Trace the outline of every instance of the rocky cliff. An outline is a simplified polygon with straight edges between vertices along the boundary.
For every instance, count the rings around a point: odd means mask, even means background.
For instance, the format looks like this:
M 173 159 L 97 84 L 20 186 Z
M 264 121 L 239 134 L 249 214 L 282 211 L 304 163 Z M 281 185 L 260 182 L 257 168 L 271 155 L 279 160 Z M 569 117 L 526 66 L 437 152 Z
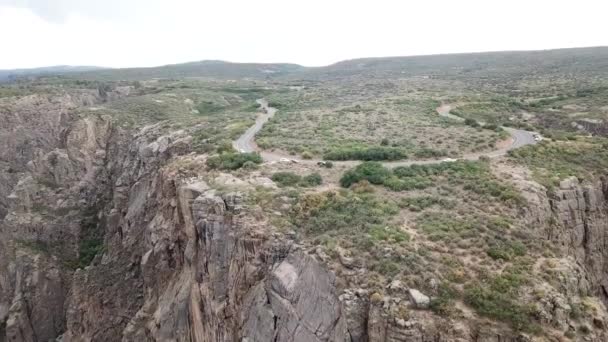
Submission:
M 293 234 L 276 229 L 267 219 L 252 212 L 246 193 L 219 188 L 204 166 L 206 156 L 191 153 L 191 129 L 176 129 L 165 123 L 127 129 L 117 127 L 109 116 L 74 116 L 72 109 L 104 100 L 97 91 L 72 94 L 33 96 L 4 102 L 0 109 L 6 123 L 0 135 L 0 208 L 0 341 L 11 341 L 249 341 L 503 341 L 561 340 L 550 333 L 538 338 L 468 313 L 461 317 L 443 317 L 429 310 L 430 297 L 397 281 L 388 283 L 382 294 L 366 288 L 349 288 L 326 266 L 323 256 L 297 239 Z M 581 323 L 573 318 L 575 304 L 585 303 L 594 307 L 594 313 L 582 321 L 598 328 L 584 336 L 589 341 L 607 341 L 604 329 L 608 321 L 604 304 L 608 302 L 608 238 L 608 183 L 605 179 L 581 184 L 575 179 L 568 179 L 551 192 L 531 182 L 522 188 L 530 204 L 523 215 L 536 235 L 553 249 L 552 257 L 554 277 L 545 286 L 539 305 L 539 320 L 551 329 L 563 331 Z

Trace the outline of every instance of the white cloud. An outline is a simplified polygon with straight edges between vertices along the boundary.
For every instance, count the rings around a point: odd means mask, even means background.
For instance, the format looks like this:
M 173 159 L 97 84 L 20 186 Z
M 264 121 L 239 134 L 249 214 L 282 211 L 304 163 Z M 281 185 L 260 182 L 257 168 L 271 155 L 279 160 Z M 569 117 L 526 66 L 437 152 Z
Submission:
M 206 59 L 219 59 L 243 62 L 291 62 L 309 65 L 322 65 L 344 59 L 370 56 L 405 55 L 476 51 L 555 48 L 581 46 L 608 45 L 604 15 L 608 9 L 608 4 L 601 0 L 560 1 L 536 0 L 486 1 L 476 0 L 401 0 L 335 1 L 243 0 L 207 1 L 187 0 L 108 0 L 104 1 L 50 0 L 0 0 L 0 68 L 29 67 L 60 64 L 109 66 L 113 67 L 148 66 Z

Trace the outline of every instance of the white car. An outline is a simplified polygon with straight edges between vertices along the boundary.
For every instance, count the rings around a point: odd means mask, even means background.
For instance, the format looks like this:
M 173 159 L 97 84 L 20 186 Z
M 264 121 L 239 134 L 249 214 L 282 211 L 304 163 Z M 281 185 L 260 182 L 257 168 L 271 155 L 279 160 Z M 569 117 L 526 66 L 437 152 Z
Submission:
M 446 158 L 441 161 L 443 162 L 454 162 L 458 160 L 456 159 L 450 158 Z

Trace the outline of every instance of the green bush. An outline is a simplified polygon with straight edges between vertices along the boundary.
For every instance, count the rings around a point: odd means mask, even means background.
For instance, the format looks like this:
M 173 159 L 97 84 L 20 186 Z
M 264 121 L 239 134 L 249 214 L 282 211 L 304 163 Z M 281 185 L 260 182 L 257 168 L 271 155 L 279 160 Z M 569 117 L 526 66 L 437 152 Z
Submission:
M 437 314 L 444 316 L 449 316 L 455 312 L 455 308 L 454 301 L 457 298 L 458 294 L 455 289 L 448 284 L 442 283 L 439 287 L 438 291 L 438 295 L 432 299 L 430 305 L 430 309 Z
M 347 234 L 356 233 L 371 233 L 379 239 L 407 240 L 405 233 L 390 229 L 386 230 L 386 219 L 396 214 L 399 210 L 393 201 L 382 200 L 369 193 L 355 194 L 349 191 L 341 194 L 337 193 L 312 194 L 304 197 L 294 207 L 294 224 L 310 234 L 317 234 L 330 232 Z
M 207 166 L 212 169 L 233 170 L 238 169 L 242 167 L 249 161 L 255 164 L 261 164 L 263 161 L 261 157 L 258 153 L 224 153 L 217 156 L 211 157 L 207 160 Z
M 211 101 L 202 101 L 197 107 L 197 109 L 201 115 L 204 115 L 213 114 L 221 111 L 224 107 L 215 103 Z
M 405 232 L 398 228 L 386 226 L 382 227 L 377 226 L 379 227 L 374 227 L 370 229 L 369 233 L 373 240 L 378 241 L 384 241 L 403 242 L 409 240 L 409 235 Z
M 283 103 L 275 100 L 271 101 L 269 101 L 268 106 L 274 108 L 279 109 L 284 108 L 287 106 Z
M 420 196 L 418 197 L 412 197 L 402 198 L 400 204 L 399 202 L 400 207 L 407 208 L 412 211 L 420 211 L 425 209 L 436 205 L 441 207 L 445 209 L 451 209 L 455 207 L 455 202 L 445 199 L 432 196 Z
M 333 162 L 329 161 L 324 161 L 319 164 L 319 165 L 326 168 L 333 168 L 334 165 Z
M 278 172 L 274 174 L 273 174 L 271 178 L 277 184 L 282 187 L 289 186 L 294 186 L 298 184 L 302 179 L 300 176 L 295 174 L 291 172 Z
M 383 185 L 389 189 L 393 191 L 401 191 L 420 190 L 432 186 L 433 183 L 432 180 L 423 177 L 401 178 L 396 177 L 392 176 L 394 177 L 389 177 L 384 180 Z
M 277 172 L 270 178 L 281 187 L 291 186 L 295 186 L 312 187 L 316 186 L 321 185 L 323 181 L 321 175 L 317 173 L 313 173 L 306 176 L 302 177 L 291 172 Z
M 359 148 L 349 148 L 335 149 L 324 154 L 324 159 L 331 160 L 355 160 L 374 161 L 407 159 L 407 155 L 403 150 L 399 148 L 380 146 L 381 147 Z
M 476 221 L 457 218 L 452 214 L 440 212 L 423 212 L 416 220 L 416 227 L 428 235 L 430 240 L 434 241 L 441 240 L 449 240 L 456 237 L 460 237 L 463 238 L 473 233 L 477 235 L 481 228 L 480 222 Z
M 471 284 L 465 287 L 465 302 L 476 310 L 479 314 L 509 323 L 514 329 L 530 331 L 535 328 L 533 319 L 534 311 L 532 307 L 518 302 L 518 291 L 524 281 L 525 276 L 521 274 L 505 270 L 501 275 L 490 277 L 482 282 Z
M 312 159 L 313 157 L 312 153 L 308 151 L 303 151 L 301 155 L 303 159 L 308 160 Z
M 473 127 L 480 127 L 480 124 L 474 119 L 470 118 L 466 118 L 464 122 L 466 126 L 467 125 Z
M 483 161 L 456 161 L 425 165 L 413 165 L 406 167 L 398 167 L 393 169 L 393 173 L 399 180 L 386 180 L 385 185 L 390 189 L 396 191 L 419 189 L 423 189 L 433 185 L 436 179 L 445 178 L 454 184 L 462 184 L 464 189 L 476 193 L 480 195 L 493 197 L 505 202 L 520 204 L 524 202 L 523 198 L 514 188 L 495 179 L 491 172 L 487 163 Z
M 429 148 L 424 148 L 415 152 L 414 154 L 416 158 L 433 158 L 442 157 L 447 155 L 447 152 L 443 150 L 437 150 Z
M 255 170 L 259 168 L 259 165 L 252 161 L 247 161 L 243 164 L 242 168 L 246 170 Z
M 536 180 L 550 189 L 557 184 L 560 180 L 574 175 L 580 179 L 591 179 L 603 175 L 608 167 L 608 150 L 604 146 L 608 141 L 604 138 L 594 137 L 590 139 L 579 139 L 582 141 L 556 142 L 552 142 L 544 141 L 538 144 L 526 146 L 509 152 L 512 159 L 529 167 L 534 171 L 533 175 Z
M 300 183 L 302 186 L 309 187 L 321 185 L 323 181 L 321 175 L 318 173 L 313 173 L 311 174 L 303 177 Z
M 505 261 L 509 261 L 518 256 L 522 256 L 526 254 L 526 247 L 520 242 L 511 242 L 507 243 L 501 243 L 497 245 L 492 246 L 487 250 L 487 254 L 492 258 L 496 260 L 500 259 Z
M 348 171 L 344 174 L 340 180 L 341 187 L 349 187 L 353 184 L 358 182 L 362 180 L 366 180 L 373 184 L 383 184 L 384 181 L 391 176 L 391 171 L 380 163 L 376 162 L 364 162 L 355 167 L 355 168 Z
M 216 149 L 216 152 L 221 154 L 224 153 L 234 153 L 236 152 L 233 147 L 231 142 L 229 141 L 223 141 L 219 143 Z
M 424 189 L 435 184 L 439 177 L 447 179 L 456 184 L 463 184 L 464 189 L 481 195 L 495 197 L 505 202 L 510 201 L 521 203 L 523 199 L 516 190 L 493 179 L 487 163 L 470 161 L 459 161 L 425 165 L 415 165 L 400 167 L 390 170 L 377 162 L 365 162 L 346 172 L 339 182 L 344 188 L 365 179 L 373 184 L 382 185 L 393 191 L 406 191 L 418 189 Z
M 103 238 L 104 230 L 98 217 L 98 213 L 96 207 L 88 207 L 83 213 L 83 218 L 80 223 L 80 230 L 81 228 L 78 250 L 78 259 L 68 265 L 74 268 L 83 268 L 89 265 L 93 260 L 95 256 L 104 251 Z

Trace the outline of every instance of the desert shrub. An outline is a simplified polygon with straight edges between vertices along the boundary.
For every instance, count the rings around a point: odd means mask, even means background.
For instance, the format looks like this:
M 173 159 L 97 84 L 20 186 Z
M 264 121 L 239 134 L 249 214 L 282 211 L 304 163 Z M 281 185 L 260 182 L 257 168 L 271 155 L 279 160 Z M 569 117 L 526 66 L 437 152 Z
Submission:
M 243 164 L 242 168 L 246 170 L 255 170 L 259 168 L 259 165 L 252 161 L 247 161 Z
M 355 167 L 355 168 L 348 171 L 344 174 L 340 180 L 341 186 L 345 187 L 349 187 L 353 184 L 358 182 L 362 180 L 366 180 L 373 184 L 382 184 L 391 175 L 391 171 L 380 163 L 376 162 L 364 162 Z
M 468 182 L 464 187 L 465 190 L 469 190 L 481 195 L 488 195 L 499 199 L 505 202 L 511 202 L 522 203 L 523 199 L 519 193 L 513 188 L 493 180 L 487 179 L 482 180 L 484 181 L 474 182 Z
M 436 241 L 439 240 L 448 240 L 458 236 L 465 237 L 473 233 L 477 234 L 481 227 L 480 223 L 477 221 L 457 218 L 452 214 L 440 212 L 423 212 L 416 220 L 416 227 L 428 235 L 430 240 Z
M 80 223 L 81 231 L 78 248 L 78 259 L 73 261 L 68 261 L 68 266 L 75 269 L 79 268 L 83 268 L 89 265 L 93 260 L 95 256 L 104 250 L 103 230 L 102 223 L 98 217 L 97 207 L 92 206 L 84 210 L 82 219 Z
M 298 175 L 295 174 L 291 172 L 277 172 L 272 175 L 271 179 L 280 186 L 282 187 L 287 186 L 294 186 L 298 184 L 301 180 L 302 178 Z
M 307 151 L 303 151 L 301 155 L 303 159 L 309 160 L 312 159 L 313 156 L 311 152 Z
M 359 160 L 370 161 L 393 160 L 407 159 L 407 155 L 403 150 L 399 148 L 380 146 L 381 147 L 359 148 L 344 148 L 332 150 L 324 154 L 324 159 L 333 160 Z
M 547 187 L 551 188 L 559 183 L 559 180 L 572 176 L 576 176 L 580 179 L 592 179 L 603 174 L 608 167 L 608 150 L 602 145 L 606 144 L 607 140 L 599 137 L 593 137 L 593 139 L 581 139 L 581 141 L 571 142 L 552 142 L 544 141 L 538 144 L 527 146 L 508 152 L 512 159 L 529 167 L 533 170 L 533 175 L 536 180 Z
M 509 243 L 502 242 L 502 243 L 492 246 L 488 248 L 487 253 L 490 257 L 496 260 L 500 259 L 505 261 L 509 261 L 518 256 L 522 256 L 526 254 L 526 247 L 520 242 L 507 242 Z
M 383 138 L 381 141 L 380 145 L 383 146 L 387 146 L 391 143 L 390 142 L 388 138 Z
M 245 163 L 249 161 L 255 164 L 261 164 L 263 161 L 261 157 L 258 153 L 224 153 L 217 156 L 211 157 L 207 160 L 207 166 L 212 169 L 235 170 L 241 168 Z
M 322 179 L 321 175 L 317 173 L 313 173 L 306 176 L 302 177 L 291 172 L 277 172 L 270 178 L 281 187 L 292 186 L 297 186 L 310 187 L 317 186 L 322 184 Z
M 400 207 L 407 208 L 412 211 L 420 211 L 425 209 L 436 205 L 442 208 L 447 209 L 451 209 L 455 207 L 455 202 L 450 200 L 433 196 L 420 196 L 418 197 L 410 197 L 402 198 L 399 204 Z
M 393 174 L 400 179 L 388 181 L 385 184 L 389 189 L 397 191 L 403 190 L 422 189 L 431 186 L 437 179 L 444 178 L 455 184 L 461 184 L 465 190 L 471 191 L 479 195 L 493 197 L 505 202 L 520 204 L 524 202 L 523 197 L 511 186 L 495 180 L 486 161 L 456 161 L 425 165 L 413 165 L 405 167 L 398 167 L 393 170 Z
M 338 193 L 328 192 L 323 194 L 312 194 L 303 196 L 294 207 L 294 224 L 310 234 L 332 233 L 343 233 L 348 234 L 378 232 L 377 229 L 383 229 L 386 225 L 386 219 L 398 213 L 398 207 L 391 201 L 379 199 L 372 194 L 355 194 L 351 192 Z
M 374 187 L 366 180 L 362 180 L 358 182 L 353 184 L 350 188 L 353 192 L 358 193 L 370 193 L 374 192 Z
M 380 258 L 370 262 L 370 270 L 377 272 L 387 277 L 395 277 L 399 273 L 400 269 L 399 264 L 392 260 L 388 258 Z
M 392 176 L 394 177 L 389 177 L 384 180 L 383 185 L 387 188 L 393 191 L 404 191 L 425 189 L 426 188 L 432 186 L 433 183 L 432 180 L 422 177 L 400 178 Z
M 389 226 L 381 227 L 377 226 L 370 229 L 369 233 L 372 239 L 376 241 L 386 241 L 403 242 L 409 240 L 409 235 L 405 232 L 398 228 Z
M 318 173 L 313 173 L 303 177 L 300 183 L 301 187 L 302 186 L 308 187 L 321 185 L 323 181 L 321 175 Z
M 273 101 L 269 101 L 268 106 L 274 108 L 279 109 L 284 108 L 282 109 L 286 108 L 286 104 L 278 101 L 276 100 L 271 100 Z
M 437 150 L 429 148 L 424 148 L 415 152 L 414 154 L 416 158 L 431 158 L 442 157 L 447 155 L 447 152 L 443 150 Z
M 446 283 L 441 283 L 438 289 L 438 295 L 432 298 L 430 305 L 430 309 L 437 314 L 444 316 L 449 316 L 454 313 L 455 309 L 454 301 L 458 296 L 457 291 L 450 285 Z
M 525 304 L 521 304 L 518 300 L 518 293 L 519 289 L 524 283 L 525 275 L 515 271 L 505 270 L 502 274 L 484 279 L 465 286 L 465 302 L 476 310 L 480 314 L 495 319 L 509 323 L 514 328 L 518 330 L 532 330 L 535 328 L 533 319 L 534 311 L 532 307 Z
M 221 154 L 222 153 L 234 153 L 236 152 L 233 147 L 231 142 L 229 141 L 223 141 L 219 143 L 216 149 L 216 152 Z
M 196 108 L 202 116 L 203 115 L 213 114 L 221 111 L 224 107 L 215 103 L 211 101 L 202 101 Z
M 467 125 L 473 127 L 480 127 L 480 124 L 474 119 L 470 118 L 466 118 L 464 122 L 466 126 Z
M 326 168 L 333 168 L 334 165 L 333 162 L 329 161 L 324 161 L 319 165 Z

